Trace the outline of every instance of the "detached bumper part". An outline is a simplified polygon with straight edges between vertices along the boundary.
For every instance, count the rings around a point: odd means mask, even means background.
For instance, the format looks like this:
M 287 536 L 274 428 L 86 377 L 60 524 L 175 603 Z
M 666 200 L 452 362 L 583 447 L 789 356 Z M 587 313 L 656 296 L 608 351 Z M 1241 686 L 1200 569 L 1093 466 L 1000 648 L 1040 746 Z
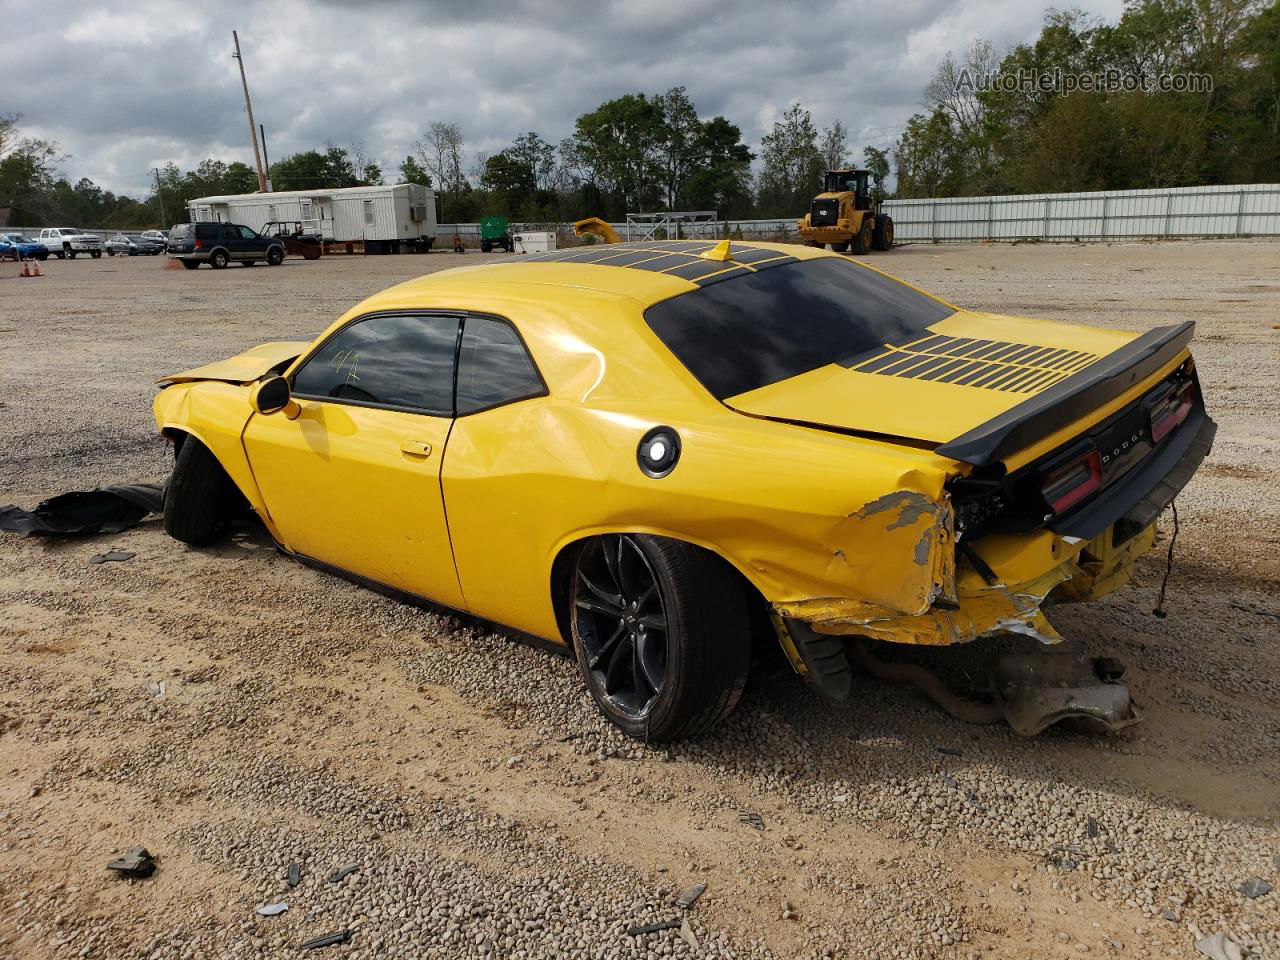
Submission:
M 1127 686 L 1115 682 L 1122 670 L 1108 659 L 1092 660 L 1079 653 L 1038 651 L 1001 656 L 992 670 L 991 682 L 994 698 L 1010 727 L 1023 736 L 1034 736 L 1055 723 L 1069 720 L 1091 733 L 1113 733 L 1139 722 L 1142 718 L 1133 703 Z

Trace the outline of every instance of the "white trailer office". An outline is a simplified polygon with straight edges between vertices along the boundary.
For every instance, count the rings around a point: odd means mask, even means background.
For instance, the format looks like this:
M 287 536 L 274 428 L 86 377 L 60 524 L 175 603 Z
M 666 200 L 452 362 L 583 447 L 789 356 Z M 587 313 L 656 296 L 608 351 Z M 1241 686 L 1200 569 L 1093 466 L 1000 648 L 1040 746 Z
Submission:
M 437 220 L 434 191 L 416 183 L 391 185 L 275 192 L 203 197 L 188 201 L 191 222 L 230 222 L 246 225 L 260 232 L 267 223 L 301 223 L 303 231 L 333 243 L 363 242 L 367 253 L 397 253 L 402 250 L 427 249 L 436 236 Z

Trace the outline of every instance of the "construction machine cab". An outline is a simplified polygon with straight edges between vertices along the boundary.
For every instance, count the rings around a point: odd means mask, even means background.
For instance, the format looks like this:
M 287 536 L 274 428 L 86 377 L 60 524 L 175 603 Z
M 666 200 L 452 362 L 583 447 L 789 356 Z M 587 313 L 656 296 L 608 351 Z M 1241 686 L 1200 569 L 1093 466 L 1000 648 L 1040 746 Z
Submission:
M 871 200 L 869 190 L 869 170 L 833 170 L 826 173 L 824 179 L 824 193 L 840 193 L 849 192 L 854 194 L 853 201 L 855 210 L 867 210 L 871 208 Z

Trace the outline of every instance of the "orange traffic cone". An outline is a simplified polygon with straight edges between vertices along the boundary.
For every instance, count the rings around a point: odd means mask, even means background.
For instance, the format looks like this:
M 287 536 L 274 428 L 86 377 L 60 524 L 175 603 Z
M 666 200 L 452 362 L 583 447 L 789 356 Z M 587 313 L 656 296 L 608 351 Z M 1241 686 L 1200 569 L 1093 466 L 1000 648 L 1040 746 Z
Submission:
M 38 261 L 34 261 L 32 265 L 32 277 L 39 277 L 43 276 Z
M 32 276 L 31 275 L 26 259 L 22 260 L 23 266 L 20 276 L 24 278 Z

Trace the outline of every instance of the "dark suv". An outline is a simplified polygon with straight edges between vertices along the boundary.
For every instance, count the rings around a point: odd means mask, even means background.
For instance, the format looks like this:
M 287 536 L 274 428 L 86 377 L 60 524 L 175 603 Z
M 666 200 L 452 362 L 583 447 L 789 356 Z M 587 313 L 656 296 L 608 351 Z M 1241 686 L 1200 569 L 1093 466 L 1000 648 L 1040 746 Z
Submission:
M 202 263 L 206 262 L 216 269 L 224 268 L 233 260 L 250 267 L 260 259 L 273 266 L 280 264 L 285 256 L 285 248 L 278 238 L 262 236 L 250 227 L 224 222 L 200 222 L 175 225 L 170 232 L 166 247 L 167 256 L 181 261 L 186 269 L 195 269 Z

